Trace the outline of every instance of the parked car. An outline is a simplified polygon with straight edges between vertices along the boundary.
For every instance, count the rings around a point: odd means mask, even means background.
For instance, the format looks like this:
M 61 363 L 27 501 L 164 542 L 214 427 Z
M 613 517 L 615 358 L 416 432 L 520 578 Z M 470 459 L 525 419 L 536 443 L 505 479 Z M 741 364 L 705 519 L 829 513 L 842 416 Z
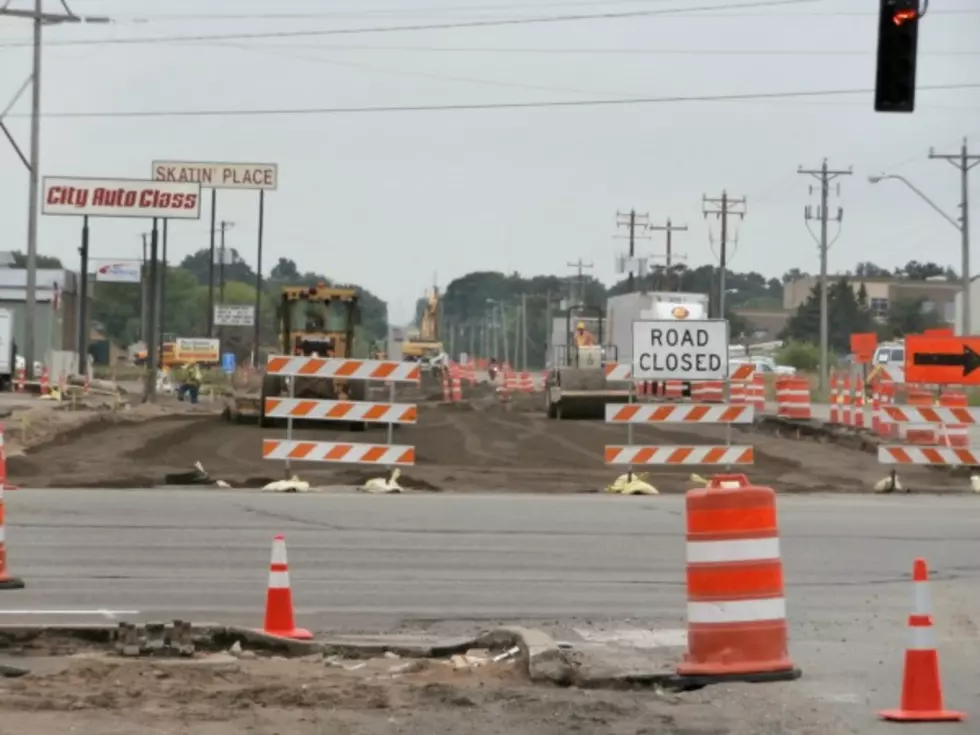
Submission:
M 732 366 L 747 364 L 753 364 L 757 373 L 765 375 L 776 375 L 791 376 L 796 374 L 796 368 L 790 366 L 778 365 L 772 358 L 763 356 L 754 356 L 747 358 L 741 358 L 731 361 Z

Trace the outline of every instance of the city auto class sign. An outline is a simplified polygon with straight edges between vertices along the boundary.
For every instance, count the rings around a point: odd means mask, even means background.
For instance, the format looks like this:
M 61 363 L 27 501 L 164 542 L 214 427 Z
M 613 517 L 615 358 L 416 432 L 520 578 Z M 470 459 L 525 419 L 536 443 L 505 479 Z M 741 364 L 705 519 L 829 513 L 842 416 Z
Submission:
M 154 161 L 152 165 L 152 178 L 157 181 L 180 183 L 185 182 L 197 183 L 206 188 L 222 189 L 275 190 L 278 184 L 278 164 L 258 163 L 249 164 L 239 163 L 161 161 Z
M 125 179 L 103 179 L 64 177 L 44 177 L 43 183 L 42 213 L 46 215 L 64 215 L 79 216 L 186 219 L 200 219 L 200 183 L 174 183 Z

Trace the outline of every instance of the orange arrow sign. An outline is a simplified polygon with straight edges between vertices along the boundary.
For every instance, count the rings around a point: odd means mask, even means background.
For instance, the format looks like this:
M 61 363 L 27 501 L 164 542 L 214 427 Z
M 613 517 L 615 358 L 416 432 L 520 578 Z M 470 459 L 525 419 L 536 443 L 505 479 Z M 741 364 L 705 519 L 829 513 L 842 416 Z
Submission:
M 906 337 L 905 362 L 905 379 L 907 383 L 942 384 L 980 384 L 980 338 L 938 337 L 918 335 Z

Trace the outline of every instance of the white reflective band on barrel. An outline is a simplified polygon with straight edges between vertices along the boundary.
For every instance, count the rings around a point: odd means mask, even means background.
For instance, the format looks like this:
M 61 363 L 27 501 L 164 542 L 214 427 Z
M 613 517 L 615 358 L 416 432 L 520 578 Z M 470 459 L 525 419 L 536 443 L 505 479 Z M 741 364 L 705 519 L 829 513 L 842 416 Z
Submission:
M 688 541 L 686 545 L 687 563 L 703 563 L 735 562 L 780 559 L 780 544 L 778 538 L 774 538 L 733 540 L 703 541 Z
M 935 633 L 935 629 L 931 626 L 910 626 L 910 635 L 909 650 L 935 650 L 937 647 L 937 638 Z
M 769 599 L 709 602 L 689 602 L 687 608 L 688 622 L 692 624 L 718 624 L 784 620 L 786 616 L 786 605 L 784 597 Z
M 913 582 L 914 593 L 913 606 L 913 614 L 920 615 L 932 615 L 931 595 L 928 581 Z

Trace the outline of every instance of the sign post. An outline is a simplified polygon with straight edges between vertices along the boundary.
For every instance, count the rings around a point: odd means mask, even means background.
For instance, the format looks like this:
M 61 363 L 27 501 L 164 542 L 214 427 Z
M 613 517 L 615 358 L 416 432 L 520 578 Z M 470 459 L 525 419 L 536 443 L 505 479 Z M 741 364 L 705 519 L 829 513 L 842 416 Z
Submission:
M 209 266 L 208 335 L 213 337 L 214 319 L 214 277 L 217 189 L 259 190 L 256 278 L 256 301 L 255 305 L 253 365 L 258 366 L 261 317 L 262 265 L 265 210 L 265 191 L 278 189 L 278 163 L 246 163 L 167 161 L 152 162 L 152 179 L 164 182 L 194 182 L 205 188 L 211 188 L 211 221 Z
M 83 337 L 79 339 L 79 347 L 87 351 L 88 318 L 86 308 L 89 247 L 89 217 L 135 218 L 152 219 L 151 273 L 156 272 L 157 230 L 159 219 L 200 219 L 200 184 L 192 182 L 169 182 L 134 179 L 113 179 L 74 177 L 43 177 L 41 214 L 56 216 L 79 216 L 83 218 L 81 255 L 83 268 L 81 273 L 83 302 L 79 327 Z M 151 330 L 148 334 L 147 344 L 148 372 L 146 380 L 145 400 L 153 400 L 156 389 L 157 352 L 155 304 L 150 303 Z M 117 278 L 126 282 L 126 270 L 124 266 L 115 271 Z M 87 365 L 87 355 L 80 355 L 80 365 Z M 151 280 L 150 288 L 155 292 L 156 284 Z

